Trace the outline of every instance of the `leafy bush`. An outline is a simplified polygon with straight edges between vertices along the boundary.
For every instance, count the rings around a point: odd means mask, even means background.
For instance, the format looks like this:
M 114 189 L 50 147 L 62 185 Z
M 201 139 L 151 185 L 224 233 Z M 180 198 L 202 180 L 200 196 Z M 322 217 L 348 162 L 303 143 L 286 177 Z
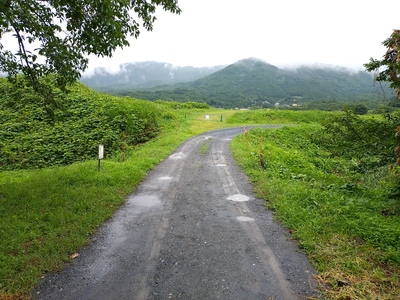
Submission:
M 353 160 L 355 169 L 359 171 L 386 165 L 395 161 L 394 148 L 396 143 L 395 136 L 395 131 L 398 121 L 394 115 L 389 115 L 384 118 L 362 118 L 354 113 L 352 110 L 347 109 L 342 114 L 334 116 L 323 121 L 322 123 L 324 130 L 313 137 L 315 142 L 326 147 L 331 153 L 334 156 Z
M 364 115 L 368 113 L 368 109 L 365 105 L 359 104 L 354 107 L 354 113 L 357 115 Z
M 37 168 L 56 165 L 63 165 L 97 157 L 97 148 L 100 143 L 104 144 L 107 155 L 112 155 L 117 151 L 121 150 L 122 144 L 133 145 L 145 142 L 156 136 L 159 130 L 157 119 L 159 111 L 156 105 L 150 102 L 104 95 L 95 92 L 78 83 L 71 87 L 70 91 L 66 93 L 53 89 L 55 102 L 49 107 L 21 78 L 14 86 L 4 79 L 0 81 L 0 169 Z

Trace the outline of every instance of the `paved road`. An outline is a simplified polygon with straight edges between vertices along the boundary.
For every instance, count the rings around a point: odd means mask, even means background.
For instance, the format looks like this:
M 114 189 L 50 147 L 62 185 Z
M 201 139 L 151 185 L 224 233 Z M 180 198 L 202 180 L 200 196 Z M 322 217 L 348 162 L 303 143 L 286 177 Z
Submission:
M 229 149 L 229 141 L 236 135 L 242 132 L 242 128 L 213 131 L 193 138 L 184 143 L 168 158 L 150 172 L 144 181 L 115 214 L 113 218 L 103 226 L 90 245 L 82 250 L 78 258 L 61 273 L 48 275 L 34 293 L 35 299 L 91 299 L 95 300 L 118 299 L 208 299 L 304 299 L 313 294 L 313 269 L 305 255 L 301 254 L 287 232 L 274 222 L 272 214 L 265 210 L 263 202 L 255 198 L 246 177 L 234 162 Z M 209 147 L 205 155 L 199 148 L 205 144 Z

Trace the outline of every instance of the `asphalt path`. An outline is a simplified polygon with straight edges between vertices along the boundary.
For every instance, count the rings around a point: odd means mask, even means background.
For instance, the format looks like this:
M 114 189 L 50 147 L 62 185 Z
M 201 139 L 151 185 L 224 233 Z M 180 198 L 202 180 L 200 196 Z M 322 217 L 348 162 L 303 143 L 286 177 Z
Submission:
M 34 299 L 91 299 L 95 300 L 122 299 L 303 299 L 315 295 L 314 270 L 305 255 L 299 251 L 289 232 L 274 221 L 272 213 L 266 210 L 263 201 L 255 198 L 247 178 L 236 164 L 229 149 L 229 143 L 234 136 L 243 132 L 243 127 L 209 132 L 195 137 L 185 142 L 166 159 L 150 172 L 146 178 L 94 237 L 93 242 L 81 250 L 78 257 L 61 272 L 47 275 L 32 295 Z

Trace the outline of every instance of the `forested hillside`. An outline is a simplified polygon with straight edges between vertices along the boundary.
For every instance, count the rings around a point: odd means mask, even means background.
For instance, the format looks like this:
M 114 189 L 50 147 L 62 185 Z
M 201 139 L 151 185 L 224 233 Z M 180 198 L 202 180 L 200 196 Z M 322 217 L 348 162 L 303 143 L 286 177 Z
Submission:
M 304 106 L 315 101 L 357 102 L 376 101 L 383 98 L 392 99 L 393 93 L 386 88 L 376 87 L 371 74 L 362 71 L 356 72 L 342 68 L 304 67 L 285 70 L 256 59 L 246 59 L 237 62 L 203 78 L 194 81 L 144 90 L 130 89 L 109 91 L 121 95 L 127 95 L 150 100 L 163 99 L 177 101 L 192 101 L 205 102 L 214 107 L 235 108 L 261 107 L 288 106 Z

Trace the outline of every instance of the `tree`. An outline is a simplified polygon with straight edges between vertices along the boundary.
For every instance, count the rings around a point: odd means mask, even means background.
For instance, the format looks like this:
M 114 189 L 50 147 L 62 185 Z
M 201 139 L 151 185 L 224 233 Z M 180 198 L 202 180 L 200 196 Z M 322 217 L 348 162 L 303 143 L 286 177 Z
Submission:
M 35 0 L 0 0 L 0 72 L 8 74 L 9 78 L 14 78 L 22 72 L 38 92 L 43 92 L 42 87 L 38 78 L 55 72 L 57 86 L 62 88 L 80 78 L 80 74 L 88 67 L 88 60 L 87 55 L 92 54 L 111 57 L 114 51 L 119 47 L 129 46 L 128 36 L 138 37 L 142 28 L 149 31 L 153 30 L 153 24 L 156 19 L 155 12 L 157 6 L 161 6 L 164 10 L 177 14 L 181 12 L 176 0 Z M 16 40 L 17 50 L 13 51 L 5 48 L 1 40 L 6 33 L 12 33 Z
M 390 82 L 390 87 L 396 89 L 396 93 L 397 99 L 400 99 L 400 34 L 400 30 L 393 30 L 392 35 L 381 44 L 388 48 L 382 60 L 376 60 L 371 58 L 369 63 L 365 64 L 364 65 L 369 72 L 375 72 L 375 80 L 381 82 Z M 395 136 L 397 141 L 395 152 L 397 156 L 397 166 L 400 166 L 400 126 L 398 126 L 396 130 Z M 396 122 L 399 123 L 399 118 L 397 117 L 389 116 L 389 119 L 395 119 Z
M 397 98 L 400 98 L 400 37 L 400 30 L 393 30 L 391 36 L 382 43 L 387 49 L 387 50 L 382 60 L 377 60 L 370 57 L 370 62 L 364 65 L 367 71 L 372 72 L 376 72 L 374 76 L 376 81 L 381 82 L 390 82 L 390 87 L 396 89 Z
M 361 104 L 357 104 L 354 108 L 354 114 L 357 115 L 366 115 L 368 113 L 368 109 L 365 105 Z

